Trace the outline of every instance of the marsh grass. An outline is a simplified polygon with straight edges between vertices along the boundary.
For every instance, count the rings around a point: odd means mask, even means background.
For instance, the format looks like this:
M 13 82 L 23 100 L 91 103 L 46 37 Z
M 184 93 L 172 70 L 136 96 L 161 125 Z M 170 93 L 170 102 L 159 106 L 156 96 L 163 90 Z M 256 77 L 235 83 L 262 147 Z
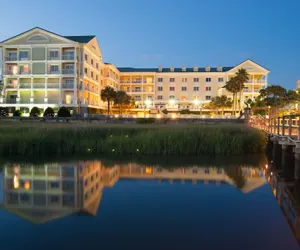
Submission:
M 56 157 L 78 155 L 91 155 L 110 154 L 118 156 L 127 155 L 178 156 L 194 156 L 239 155 L 257 153 L 264 152 L 267 142 L 266 136 L 261 131 L 241 125 L 180 125 L 182 126 L 169 125 L 159 126 L 155 125 L 113 126 L 109 125 L 103 126 L 77 126 L 73 124 L 66 126 L 31 124 L 24 124 L 5 125 L 0 125 L 0 156 L 5 157 L 19 156 L 34 157 L 54 156 Z

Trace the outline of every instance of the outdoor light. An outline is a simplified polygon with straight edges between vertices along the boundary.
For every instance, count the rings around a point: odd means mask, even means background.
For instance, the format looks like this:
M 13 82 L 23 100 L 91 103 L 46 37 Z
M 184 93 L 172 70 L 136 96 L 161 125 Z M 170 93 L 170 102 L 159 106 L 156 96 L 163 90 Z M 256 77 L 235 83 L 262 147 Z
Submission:
M 268 169 L 268 164 L 266 164 L 265 168 Z
M 45 97 L 44 100 L 45 103 L 49 102 L 48 101 L 48 97 Z
M 158 114 L 157 113 L 156 118 L 160 119 L 162 117 L 160 116 L 162 115 Z
M 200 103 L 198 99 L 196 99 L 193 101 L 196 106 L 200 104 L 198 103 Z
M 273 172 L 271 172 L 271 175 L 273 175 Z
M 170 101 L 169 99 L 169 103 L 170 105 L 174 105 L 175 104 L 175 100 L 171 99 Z
M 31 103 L 35 100 L 34 99 L 33 97 L 30 97 L 30 101 Z
M 175 119 L 176 118 L 176 114 L 172 114 L 172 119 Z
M 115 118 L 118 118 L 120 116 L 117 114 L 116 113 Z
M 145 102 L 146 106 L 149 106 L 151 104 L 151 100 L 147 99 Z
M 0 97 L 0 103 L 3 103 L 3 97 Z
M 135 101 L 135 105 L 138 105 L 138 101 Z

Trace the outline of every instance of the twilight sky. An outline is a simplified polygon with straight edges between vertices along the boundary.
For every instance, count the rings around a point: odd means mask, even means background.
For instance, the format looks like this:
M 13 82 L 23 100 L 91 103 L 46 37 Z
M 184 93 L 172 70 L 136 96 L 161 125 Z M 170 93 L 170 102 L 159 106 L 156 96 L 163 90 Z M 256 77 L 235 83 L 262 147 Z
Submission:
M 156 67 L 160 65 L 167 67 L 172 65 L 176 67 L 185 66 L 233 66 L 249 58 L 266 67 L 270 70 L 269 83 L 282 85 L 287 88 L 295 88 L 296 81 L 300 78 L 300 21 L 299 16 L 300 0 L 250 0 L 246 1 L 236 0 L 88 0 L 50 0 L 13 0 L 2 0 L 2 11 L 0 17 L 0 41 L 34 27 L 38 26 L 62 35 L 96 35 L 106 63 L 110 62 L 118 66 L 149 67 Z

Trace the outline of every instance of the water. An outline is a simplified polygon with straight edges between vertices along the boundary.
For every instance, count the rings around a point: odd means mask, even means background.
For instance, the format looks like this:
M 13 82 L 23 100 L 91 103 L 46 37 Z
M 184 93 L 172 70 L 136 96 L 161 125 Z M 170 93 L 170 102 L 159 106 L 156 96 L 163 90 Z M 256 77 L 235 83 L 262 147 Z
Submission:
M 110 160 L 67 161 L 59 163 L 43 163 L 33 164 L 5 163 L 0 171 L 0 210 L 1 250 L 28 249 L 97 249 L 113 250 L 118 249 L 212 249 L 284 249 L 293 250 L 299 248 L 292 230 L 293 225 L 289 224 L 280 207 L 273 191 L 277 184 L 276 176 L 271 167 L 265 168 L 267 160 L 263 158 L 243 157 L 243 165 L 233 158 L 212 160 L 198 159 L 194 162 L 182 164 L 179 159 L 166 159 L 155 165 L 155 159 L 128 161 L 124 158 L 122 161 Z

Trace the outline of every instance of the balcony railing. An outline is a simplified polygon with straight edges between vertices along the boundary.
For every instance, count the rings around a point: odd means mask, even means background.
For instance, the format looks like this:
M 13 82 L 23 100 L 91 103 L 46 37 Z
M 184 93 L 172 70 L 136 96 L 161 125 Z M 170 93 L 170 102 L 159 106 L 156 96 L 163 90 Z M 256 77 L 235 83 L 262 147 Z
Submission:
M 60 71 L 58 70 L 50 70 L 49 69 L 48 74 L 55 75 L 56 74 L 60 74 Z
M 19 71 L 19 74 L 22 75 L 27 75 L 31 74 L 31 71 L 27 70 L 29 71 L 24 72 L 26 71 Z
M 259 93 L 260 91 L 260 89 L 253 89 L 255 90 L 249 89 L 244 89 L 243 92 L 246 93 Z
M 47 88 L 52 89 L 60 88 L 59 87 L 59 83 L 47 83 Z
M 6 89 L 16 89 L 17 88 L 17 84 L 7 83 L 6 85 Z
M 5 103 L 10 104 L 17 104 L 17 100 L 15 99 L 8 99 L 8 101 L 7 99 Z
M 29 61 L 30 60 L 29 57 L 20 57 L 19 60 L 22 61 Z
M 60 57 L 58 56 L 48 56 L 48 60 L 60 60 Z
M 17 55 L 13 56 L 10 56 L 6 57 L 6 61 L 18 61 L 18 59 Z
M 17 72 L 14 72 L 10 70 L 5 70 L 5 74 L 8 75 L 17 75 Z
M 62 60 L 74 60 L 75 58 L 75 56 L 73 55 L 68 55 L 64 54 L 63 56 L 62 54 Z
M 65 89 L 73 89 L 74 87 L 74 83 L 62 83 L 62 88 Z
M 257 83 L 262 84 L 266 84 L 266 81 L 264 80 L 258 80 L 254 79 L 256 80 L 249 80 L 245 82 L 248 83 L 255 83 L 253 84 Z
M 33 83 L 33 88 L 40 89 L 45 88 L 45 83 Z
M 74 69 L 62 69 L 62 74 L 74 74 Z
M 30 90 L 31 86 L 31 83 L 20 83 L 19 86 L 19 88 L 23 88 L 24 89 L 25 88 L 29 88 Z

